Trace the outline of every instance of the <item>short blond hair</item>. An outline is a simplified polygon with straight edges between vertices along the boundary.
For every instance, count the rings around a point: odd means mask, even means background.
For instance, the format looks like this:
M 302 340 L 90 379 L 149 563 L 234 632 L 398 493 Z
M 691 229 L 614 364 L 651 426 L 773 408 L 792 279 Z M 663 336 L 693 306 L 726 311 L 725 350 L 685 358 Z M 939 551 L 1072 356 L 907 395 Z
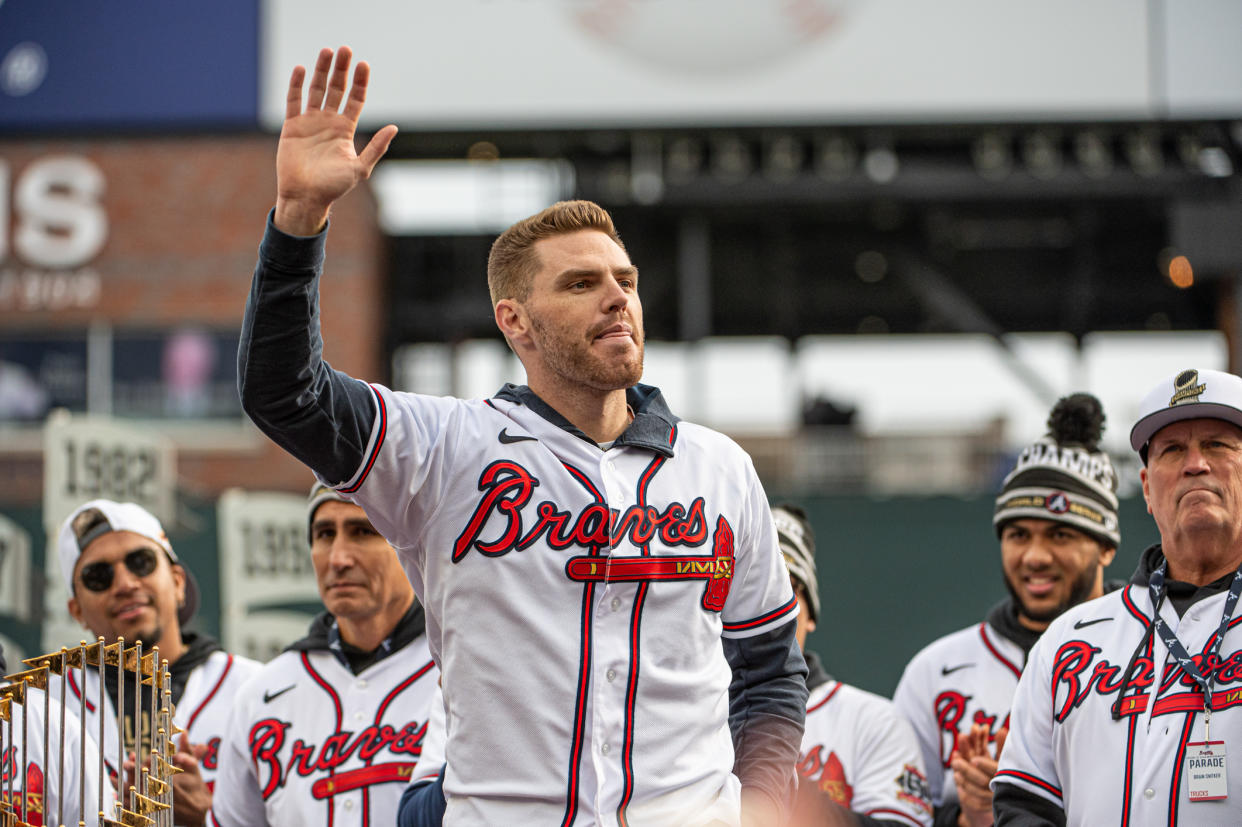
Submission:
M 536 214 L 512 225 L 499 236 L 491 247 L 487 269 L 488 286 L 493 307 L 502 299 L 514 299 L 523 303 L 529 296 L 534 276 L 540 265 L 533 245 L 542 239 L 583 230 L 597 230 L 606 234 L 624 250 L 624 246 L 607 211 L 593 202 L 582 200 L 558 202 Z

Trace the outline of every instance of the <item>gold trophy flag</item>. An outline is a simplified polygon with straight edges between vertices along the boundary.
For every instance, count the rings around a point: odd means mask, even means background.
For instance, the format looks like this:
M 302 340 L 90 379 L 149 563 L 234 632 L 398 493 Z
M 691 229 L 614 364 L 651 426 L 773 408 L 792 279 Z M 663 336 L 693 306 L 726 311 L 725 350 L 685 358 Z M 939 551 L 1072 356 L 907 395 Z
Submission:
M 9 698 L 15 703 L 21 705 L 25 703 L 25 682 L 18 681 L 13 683 L 0 687 L 0 697 Z
M 44 669 L 32 669 L 24 671 L 10 674 L 6 677 L 12 681 L 17 682 L 28 683 L 35 688 L 46 691 L 48 687 L 48 672 Z
M 61 675 L 62 654 L 64 657 L 64 662 L 67 666 L 72 665 L 70 661 L 70 651 L 62 648 L 62 652 L 50 653 L 30 658 L 24 659 L 23 663 L 33 669 L 48 669 L 52 674 Z

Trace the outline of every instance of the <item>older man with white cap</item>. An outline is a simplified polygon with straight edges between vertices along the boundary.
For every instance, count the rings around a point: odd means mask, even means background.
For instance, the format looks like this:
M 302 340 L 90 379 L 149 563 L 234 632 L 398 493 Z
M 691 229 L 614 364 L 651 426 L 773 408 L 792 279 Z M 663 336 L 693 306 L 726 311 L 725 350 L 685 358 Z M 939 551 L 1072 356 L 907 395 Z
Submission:
M 1144 398 L 1130 441 L 1144 463 L 1141 475 L 1144 496 L 1162 540 L 1145 551 L 1128 587 L 1072 609 L 1053 623 L 1032 651 L 1013 705 L 1010 734 L 993 783 L 995 814 L 999 825 L 1238 825 L 1242 793 L 1242 769 L 1226 767 L 1229 754 L 1237 756 L 1242 740 L 1242 617 L 1234 616 L 1242 586 L 1242 378 L 1215 370 L 1184 370 L 1162 382 Z
M 210 808 L 220 746 L 234 692 L 260 667 L 257 662 L 224 652 L 218 642 L 207 635 L 183 629 L 198 606 L 198 588 L 190 572 L 179 559 L 158 519 L 138 504 L 99 499 L 81 505 L 63 522 L 56 545 L 69 596 L 68 607 L 72 616 L 94 636 L 103 637 L 109 645 L 123 638 L 127 649 L 141 641 L 146 653 L 158 645 L 161 659 L 169 661 L 175 724 L 183 730 L 173 762 L 183 771 L 175 777 L 175 824 L 202 825 Z M 98 732 L 98 715 L 104 714 L 103 750 L 108 772 L 117 778 L 124 769 L 118 755 L 136 752 L 136 744 L 149 745 L 151 733 L 137 726 L 131 710 L 152 708 L 150 689 L 143 690 L 140 706 L 132 682 L 121 687 L 113 672 L 105 670 L 105 709 L 100 710 L 94 701 L 100 697 L 98 671 L 87 670 L 85 688 L 70 671 L 69 690 L 74 699 L 86 695 L 87 731 Z M 117 720 L 117 706 L 124 711 L 123 747 Z

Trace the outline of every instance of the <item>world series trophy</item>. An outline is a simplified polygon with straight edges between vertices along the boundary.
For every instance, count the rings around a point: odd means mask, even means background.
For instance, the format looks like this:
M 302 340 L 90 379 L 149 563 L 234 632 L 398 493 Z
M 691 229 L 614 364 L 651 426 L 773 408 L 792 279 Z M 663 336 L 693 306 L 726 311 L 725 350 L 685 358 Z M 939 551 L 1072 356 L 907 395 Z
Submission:
M 171 723 L 174 711 L 167 660 L 160 660 L 158 646 L 144 653 L 141 641 L 126 649 L 123 637 L 108 645 L 101 636 L 97 641 L 23 660 L 27 669 L 0 677 L 0 792 L 0 827 L 34 827 L 38 825 L 79 825 L 96 824 L 107 827 L 171 827 L 173 823 L 173 775 L 182 771 L 172 763 L 173 736 L 182 731 Z M 113 776 L 105 766 L 105 689 L 110 669 L 117 685 L 116 803 L 105 806 L 104 789 Z M 133 685 L 133 776 L 125 779 L 126 683 Z M 87 668 L 99 671 L 98 694 L 91 707 L 98 710 L 98 732 L 87 733 Z M 70 788 L 69 800 L 77 799 L 76 812 L 66 812 L 66 772 L 77 778 L 76 797 Z M 67 747 L 66 728 L 69 716 L 77 719 L 77 750 Z M 87 761 L 87 736 L 98 744 L 96 761 Z M 94 777 L 95 801 L 87 801 L 87 775 Z M 67 680 L 76 678 L 76 701 L 66 690 Z M 144 708 L 143 694 L 152 696 L 148 708 Z M 140 736 L 145 728 L 150 735 L 149 744 Z M 54 796 L 55 812 L 50 812 L 47 803 Z M 55 785 L 47 783 L 54 771 Z M 29 721 L 37 722 L 33 733 Z

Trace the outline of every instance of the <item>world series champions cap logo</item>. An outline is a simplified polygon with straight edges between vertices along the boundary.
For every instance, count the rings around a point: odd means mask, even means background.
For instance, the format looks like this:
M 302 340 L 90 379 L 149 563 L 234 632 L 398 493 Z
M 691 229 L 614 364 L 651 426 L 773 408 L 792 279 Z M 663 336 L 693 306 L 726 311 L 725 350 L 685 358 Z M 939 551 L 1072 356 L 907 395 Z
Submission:
M 1169 407 L 1188 402 L 1198 402 L 1200 396 L 1206 391 L 1206 384 L 1200 384 L 1198 370 L 1190 369 L 1182 372 L 1174 378 L 1174 393 L 1169 402 Z

